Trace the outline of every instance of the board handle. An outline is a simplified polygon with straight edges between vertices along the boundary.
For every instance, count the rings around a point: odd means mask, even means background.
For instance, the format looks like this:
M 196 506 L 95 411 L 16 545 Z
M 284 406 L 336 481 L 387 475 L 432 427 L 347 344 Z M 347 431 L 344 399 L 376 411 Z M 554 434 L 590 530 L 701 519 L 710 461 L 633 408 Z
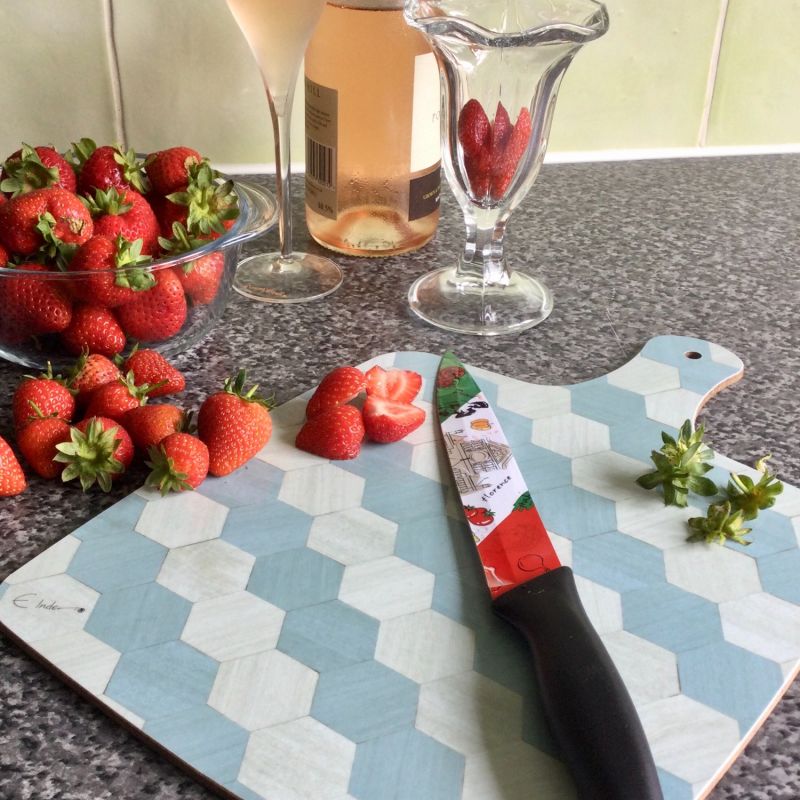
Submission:
M 494 601 L 494 611 L 523 633 L 530 646 L 545 713 L 552 732 L 570 769 L 581 800 L 664 800 L 652 755 L 633 702 L 613 662 L 585 612 L 579 597 L 571 568 L 562 566 L 504 593 Z

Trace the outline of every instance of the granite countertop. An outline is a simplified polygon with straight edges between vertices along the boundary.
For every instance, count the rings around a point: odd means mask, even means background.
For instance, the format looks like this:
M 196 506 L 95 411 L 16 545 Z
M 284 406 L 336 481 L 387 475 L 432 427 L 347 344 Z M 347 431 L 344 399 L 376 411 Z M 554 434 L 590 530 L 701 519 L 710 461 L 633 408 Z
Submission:
M 796 191 L 800 154 L 545 166 L 536 185 L 511 220 L 507 240 L 509 261 L 540 275 L 555 292 L 555 311 L 542 326 L 514 336 L 491 339 L 452 335 L 427 326 L 407 311 L 406 289 L 419 274 L 451 261 L 463 242 L 461 214 L 446 191 L 441 225 L 435 241 L 414 254 L 386 259 L 338 258 L 346 273 L 339 292 L 316 303 L 290 306 L 259 305 L 235 296 L 213 334 L 175 361 L 188 377 L 187 407 L 192 407 L 238 365 L 247 366 L 253 380 L 272 391 L 280 403 L 311 387 L 328 369 L 394 350 L 442 351 L 451 347 L 468 363 L 542 384 L 574 383 L 604 374 L 626 362 L 656 333 L 693 335 L 727 346 L 744 360 L 745 378 L 710 401 L 702 415 L 713 443 L 723 454 L 746 463 L 771 452 L 775 469 L 786 481 L 800 486 L 800 325 L 797 320 L 800 290 L 800 211 Z M 0 637 L 0 797 L 9 800 L 97 800 L 152 797 L 161 800 L 199 800 L 212 796 Z M 136 468 L 107 495 L 82 495 L 75 487 L 37 481 L 19 498 L 0 500 L 0 578 L 5 576 L 138 486 L 145 473 Z M 800 793 L 800 679 L 796 681 L 711 795 L 712 800 L 796 800 Z M 10 394 L 24 370 L 4 362 L 0 364 L 0 435 L 10 435 Z M 301 199 L 302 179 L 296 179 L 296 245 L 306 246 Z M 264 250 L 265 241 L 255 241 L 246 250 Z

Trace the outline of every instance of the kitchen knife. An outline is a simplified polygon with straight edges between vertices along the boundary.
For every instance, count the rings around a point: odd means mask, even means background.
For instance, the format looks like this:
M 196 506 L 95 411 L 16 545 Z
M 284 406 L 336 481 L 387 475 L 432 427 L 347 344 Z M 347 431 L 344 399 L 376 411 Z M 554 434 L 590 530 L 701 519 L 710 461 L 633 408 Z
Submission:
M 462 505 L 479 554 L 496 613 L 509 622 L 528 640 L 547 721 L 573 776 L 581 800 L 663 800 L 663 796 L 650 749 L 630 695 L 580 601 L 571 568 L 561 565 L 492 407 L 462 363 L 449 351 L 441 360 L 436 381 L 436 401 L 444 443 Z

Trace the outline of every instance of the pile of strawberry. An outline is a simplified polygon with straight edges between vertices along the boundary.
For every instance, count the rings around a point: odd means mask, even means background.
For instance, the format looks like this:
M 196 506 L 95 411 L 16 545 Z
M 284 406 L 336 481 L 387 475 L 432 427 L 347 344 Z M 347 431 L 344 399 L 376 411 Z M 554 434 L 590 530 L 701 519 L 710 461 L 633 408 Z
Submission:
M 494 119 L 491 123 L 479 100 L 471 99 L 461 109 L 458 121 L 458 139 L 462 146 L 464 166 L 473 196 L 478 201 L 488 197 L 495 201 L 503 198 L 516 172 L 519 162 L 526 151 L 532 130 L 531 117 L 528 108 L 522 108 L 513 127 L 509 115 L 501 101 L 498 105 Z
M 64 156 L 51 147 L 25 145 L 6 159 L 0 172 L 0 267 L 14 267 L 16 275 L 0 279 L 0 343 L 18 345 L 33 337 L 52 336 L 65 352 L 78 356 L 84 349 L 110 357 L 122 351 L 127 341 L 156 342 L 175 336 L 186 322 L 190 305 L 209 304 L 218 293 L 224 265 L 222 252 L 215 252 L 173 268 L 150 268 L 150 263 L 164 254 L 175 255 L 187 252 L 224 233 L 238 215 L 238 204 L 232 181 L 223 181 L 207 160 L 192 148 L 181 146 L 155 152 L 142 159 L 118 146 L 97 146 L 89 139 L 82 139 Z M 66 273 L 59 280 L 42 278 L 47 271 Z
M 425 411 L 412 403 L 420 391 L 422 379 L 418 373 L 409 370 L 393 369 L 386 370 L 376 365 L 365 373 L 352 366 L 338 367 L 324 377 L 306 406 L 306 422 L 298 433 L 295 442 L 298 448 L 329 459 L 340 460 L 352 459 L 358 456 L 364 438 L 374 442 L 387 443 L 398 441 L 417 429 L 425 420 Z M 366 395 L 362 408 L 350 403 L 359 398 L 362 394 Z
M 137 349 L 126 359 L 112 360 L 101 354 L 81 354 L 67 378 L 54 376 L 51 369 L 37 377 L 24 377 L 14 393 L 12 408 L 17 447 L 32 471 L 43 478 L 79 479 L 84 491 L 96 484 L 108 492 L 113 481 L 124 473 L 138 455 L 150 469 L 146 483 L 164 493 L 196 488 L 208 475 L 225 476 L 248 461 L 269 441 L 272 429 L 270 403 L 256 394 L 257 386 L 245 391 L 245 371 L 226 381 L 222 390 L 205 398 L 198 412 L 195 436 L 190 414 L 175 404 L 149 404 L 148 399 L 176 394 L 185 389 L 185 377 L 159 353 L 150 349 Z M 25 474 L 10 445 L 0 437 L 0 496 L 19 494 L 26 486 Z

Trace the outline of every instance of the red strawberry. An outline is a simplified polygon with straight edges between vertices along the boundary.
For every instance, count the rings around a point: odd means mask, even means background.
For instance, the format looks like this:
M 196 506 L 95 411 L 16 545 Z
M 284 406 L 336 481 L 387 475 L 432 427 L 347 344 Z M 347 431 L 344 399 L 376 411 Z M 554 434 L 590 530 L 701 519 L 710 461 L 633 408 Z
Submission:
M 169 435 L 156 447 L 152 447 L 149 452 L 150 459 L 146 463 L 152 470 L 146 481 L 147 485 L 158 488 L 163 496 L 170 491 L 182 491 L 195 488 L 201 484 L 208 474 L 209 466 L 209 451 L 206 445 L 198 438 L 187 433 L 177 432 Z
M 166 239 L 170 238 L 173 234 L 173 225 L 178 224 L 185 228 L 187 222 L 188 212 L 188 207 L 182 204 L 173 202 L 165 197 L 157 195 L 149 195 L 147 199 L 157 218 L 161 234 Z
M 12 400 L 12 412 L 15 428 L 19 431 L 36 418 L 42 416 L 49 417 L 53 415 L 67 422 L 71 420 L 75 411 L 75 400 L 71 391 L 67 388 L 65 380 L 53 374 L 51 366 L 48 362 L 48 370 L 37 377 L 26 377 L 17 387 Z
M 340 405 L 344 404 L 356 397 L 366 388 L 366 380 L 364 374 L 356 368 L 351 366 L 343 366 L 333 370 L 325 376 L 308 402 L 306 409 L 306 418 L 310 419 L 318 414 Z
M 512 124 L 508 113 L 502 102 L 498 102 L 495 117 L 492 124 L 491 153 L 491 164 L 493 169 L 498 164 L 507 145 L 512 131 Z
M 257 385 L 244 393 L 246 374 L 242 369 L 234 379 L 226 379 L 223 391 L 213 394 L 204 401 L 198 414 L 198 434 L 208 447 L 210 456 L 209 470 L 212 475 L 219 476 L 226 475 L 244 464 L 264 447 L 270 439 L 272 426 L 269 410 L 272 406 L 269 400 L 264 400 L 256 394 Z
M 4 277 L 0 282 L 0 338 L 7 342 L 22 341 L 28 336 L 62 331 L 69 325 L 72 313 L 72 306 L 65 289 L 65 281 L 54 278 L 44 265 L 32 263 L 25 263 L 16 267 L 16 274 Z
M 145 167 L 154 192 L 165 195 L 186 189 L 189 181 L 188 167 L 193 164 L 198 164 L 203 160 L 200 154 L 194 149 L 183 146 L 176 146 L 149 155 L 145 161 Z
M 49 256 L 55 256 L 60 245 L 79 245 L 92 236 L 93 226 L 90 214 L 78 197 L 68 190 L 55 186 L 32 191 L 13 198 L 0 207 L 0 240 L 9 251 L 23 255 L 31 255 L 44 246 Z
M 465 370 L 459 366 L 449 366 L 441 369 L 437 374 L 437 379 L 436 383 L 437 387 L 444 388 L 452 386 L 457 380 L 465 374 Z
M 532 131 L 530 112 L 527 108 L 522 108 L 501 156 L 497 162 L 492 164 L 491 177 L 491 195 L 494 200 L 499 200 L 504 196 L 516 172 L 518 165 L 526 150 Z
M 181 328 L 186 320 L 188 312 L 186 298 L 179 279 L 171 268 L 161 268 L 155 272 L 156 285 L 150 289 L 143 292 L 134 301 L 119 307 L 117 314 L 120 324 L 128 336 L 139 341 L 147 342 L 162 341 L 176 334 Z
M 103 306 L 87 304 L 78 304 L 74 307 L 71 323 L 61 334 L 61 340 L 65 350 L 74 355 L 87 351 L 110 357 L 119 353 L 123 350 L 126 340 L 125 335 L 111 310 Z
M 307 420 L 296 436 L 295 445 L 300 449 L 328 459 L 339 460 L 349 460 L 358 456 L 364 436 L 364 423 L 360 411 L 352 405 L 338 405 L 323 411 Z
M 148 394 L 153 387 L 146 384 L 138 386 L 135 383 L 133 374 L 130 372 L 116 381 L 99 387 L 91 394 L 86 412 L 87 417 L 96 416 L 109 418 L 117 421 L 121 421 L 126 412 L 147 402 Z
M 466 155 L 477 156 L 491 145 L 491 126 L 487 115 L 480 102 L 475 99 L 470 99 L 461 110 L 458 121 L 458 138 Z
M 185 413 L 176 406 L 167 404 L 157 405 L 149 404 L 133 408 L 125 413 L 122 418 L 122 422 L 137 448 L 146 453 L 153 446 L 157 445 L 167 436 L 183 429 L 185 422 Z
M 57 453 L 54 460 L 66 465 L 62 473 L 62 480 L 67 481 L 78 478 L 85 492 L 96 482 L 104 492 L 111 489 L 111 481 L 123 473 L 131 463 L 134 453 L 133 442 L 125 429 L 113 419 L 98 416 L 87 418 L 71 428 L 69 441 L 56 445 Z
M 405 403 L 399 403 L 372 395 L 367 397 L 362 411 L 367 439 L 377 442 L 386 443 L 398 441 L 419 427 L 425 420 L 425 411 L 421 408 Z
M 494 516 L 494 512 L 484 507 L 475 507 L 467 505 L 468 506 L 464 506 L 465 516 L 470 523 L 477 526 L 485 526 L 490 524 L 493 520 Z
M 54 148 L 46 146 L 32 147 L 23 143 L 23 147 L 7 158 L 0 173 L 0 190 L 7 195 L 11 196 L 54 185 L 59 186 L 71 192 L 76 191 L 76 178 L 72 167 Z
M 82 405 L 86 403 L 90 394 L 101 386 L 118 380 L 122 375 L 116 364 L 108 358 L 102 355 L 94 353 L 82 353 L 71 370 L 68 382 L 69 387 L 75 394 L 76 405 Z
M 150 393 L 149 397 L 157 397 L 182 392 L 185 387 L 185 378 L 178 370 L 169 363 L 163 355 L 153 349 L 139 349 L 137 346 L 125 362 L 124 367 L 126 372 L 131 371 L 137 384 L 149 384 L 153 386 L 160 384 L 158 388 L 154 388 Z
M 40 416 L 32 421 L 18 433 L 17 440 L 20 451 L 30 466 L 39 476 L 49 479 L 54 478 L 62 472 L 64 466 L 53 460 L 57 454 L 56 445 L 70 440 L 70 425 L 65 421 L 56 417 Z
M 26 488 L 27 484 L 22 468 L 11 448 L 7 441 L 0 436 L 0 497 L 4 497 L 13 496 L 21 493 Z
M 232 181 L 218 182 L 219 173 L 212 169 L 209 162 L 205 159 L 198 164 L 193 164 L 188 167 L 189 181 L 185 191 L 171 193 L 166 197 L 170 202 L 186 207 L 185 227 L 193 236 L 210 236 L 214 238 L 215 234 L 223 234 L 238 216 L 238 202 Z M 160 219 L 163 230 L 164 220 Z M 171 231 L 171 224 L 167 230 Z
M 174 268 L 187 295 L 197 304 L 207 304 L 213 301 L 218 292 L 225 266 L 224 256 L 223 252 L 214 252 L 187 262 Z M 190 236 L 182 224 L 176 221 L 172 226 L 172 238 L 162 238 L 158 241 L 165 252 L 175 255 L 189 251 L 206 243 L 210 237 L 199 238 Z
M 141 240 L 140 251 L 143 255 L 153 255 L 159 252 L 159 224 L 151 207 L 145 198 L 135 190 L 111 187 L 105 191 L 97 189 L 92 197 L 86 202 L 94 220 L 94 233 L 104 235 L 114 239 L 119 235 L 130 241 Z
M 5 267 L 8 263 L 8 253 L 4 247 L 0 244 L 0 267 Z
M 422 378 L 420 374 L 409 370 L 395 369 L 385 370 L 377 365 L 366 372 L 366 391 L 368 396 L 372 395 L 401 403 L 410 403 L 418 394 L 421 388 Z
M 143 162 L 137 158 L 133 150 L 124 151 L 119 145 L 97 147 L 91 139 L 85 138 L 74 144 L 72 154 L 79 165 L 78 192 L 82 194 L 93 194 L 95 189 L 107 189 L 111 187 L 122 189 L 131 188 L 143 194 L 149 190 L 149 183 L 143 171 Z
M 133 301 L 144 291 L 153 287 L 156 281 L 153 271 L 143 266 L 151 262 L 151 257 L 141 255 L 141 240 L 130 242 L 120 235 L 115 238 L 100 235 L 94 236 L 78 248 L 68 266 L 70 272 L 93 273 L 74 278 L 73 286 L 78 294 L 87 302 L 112 308 Z

